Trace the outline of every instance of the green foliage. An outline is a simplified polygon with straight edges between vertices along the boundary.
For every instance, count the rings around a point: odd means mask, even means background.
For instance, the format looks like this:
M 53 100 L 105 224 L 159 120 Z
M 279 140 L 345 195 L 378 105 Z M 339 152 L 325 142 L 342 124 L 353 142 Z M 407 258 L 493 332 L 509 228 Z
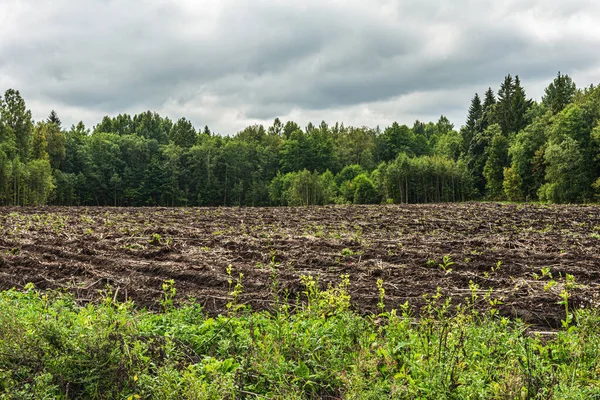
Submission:
M 384 282 L 378 279 L 380 313 L 377 317 L 360 315 L 350 310 L 349 277 L 343 276 L 338 284 L 322 288 L 315 277 L 304 275 L 302 300 L 292 314 L 287 303 L 280 303 L 272 313 L 239 313 L 209 318 L 195 302 L 175 308 L 171 302 L 175 293 L 173 282 L 165 282 L 162 313 L 138 310 L 130 303 L 116 303 L 111 292 L 99 303 L 80 306 L 68 295 L 52 292 L 41 294 L 30 283 L 23 292 L 12 290 L 0 292 L 0 398 L 47 399 L 87 398 L 92 399 L 212 399 L 253 397 L 262 398 L 475 398 L 592 398 L 598 395 L 597 383 L 600 378 L 600 317 L 595 310 L 573 310 L 568 308 L 569 298 L 577 285 L 570 276 L 556 282 L 552 289 L 565 309 L 564 329 L 551 338 L 523 334 L 526 327 L 518 321 L 511 321 L 494 313 L 492 292 L 481 297 L 490 304 L 489 312 L 479 312 L 471 306 L 481 299 L 477 285 L 471 284 L 472 294 L 466 305 L 454 306 L 439 293 L 427 297 L 419 319 L 412 319 L 408 303 L 386 313 Z
M 169 133 L 169 138 L 171 142 L 177 146 L 185 148 L 189 148 L 196 144 L 197 136 L 196 131 L 191 122 L 184 118 L 180 118 L 177 122 L 171 129 Z
M 483 106 L 483 112 L 482 121 L 480 125 L 480 131 L 484 131 L 488 127 L 496 122 L 496 98 L 494 92 L 491 88 L 488 88 L 487 92 L 486 90 Z
M 452 260 L 450 255 L 444 255 L 442 259 L 442 262 L 437 265 L 447 274 L 453 271 L 450 267 L 455 264 Z
M 480 130 L 480 128 L 483 116 L 483 109 L 482 105 L 481 100 L 477 92 L 472 100 L 468 111 L 468 115 L 466 123 L 466 127 L 468 132 L 472 135 Z
M 316 171 L 312 173 L 306 170 L 298 172 L 294 172 L 283 175 L 279 174 L 274 178 L 269 187 L 270 196 L 272 201 L 276 204 L 295 206 L 305 206 L 327 204 L 331 202 L 337 191 L 332 175 L 329 171 L 320 176 Z
M 572 80 L 568 75 L 563 75 L 559 72 L 553 82 L 545 88 L 545 92 L 542 98 L 542 104 L 554 114 L 561 112 L 569 103 L 571 103 L 577 91 L 575 83 Z
M 46 204 L 55 186 L 50 163 L 48 160 L 38 159 L 28 163 L 26 167 L 26 186 L 24 204 L 29 205 L 42 205 Z
M 491 199 L 498 200 L 504 197 L 503 183 L 504 179 L 504 169 L 509 165 L 508 152 L 509 141 L 501 132 L 492 130 L 498 125 L 493 125 L 487 130 L 490 130 L 489 135 L 493 135 L 491 143 L 487 149 L 486 160 L 483 171 L 483 175 L 486 181 L 486 187 L 487 197 Z
M 359 165 L 366 170 L 370 170 L 374 168 L 375 164 L 375 155 L 377 134 L 375 130 L 364 127 L 361 128 L 340 126 L 336 124 L 332 129 L 332 134 L 334 138 L 335 148 L 335 157 L 338 168 L 348 165 Z
M 352 186 L 354 189 L 354 204 L 374 204 L 378 203 L 380 199 L 379 194 L 376 189 L 373 183 L 366 174 L 361 174 L 354 178 L 352 182 Z
M 447 201 L 460 201 L 472 198 L 472 178 L 464 163 L 436 156 L 426 156 L 414 158 L 410 158 L 401 153 L 392 163 L 382 163 L 374 173 L 376 186 L 380 188 L 384 198 L 397 203 L 421 203 Z
M 159 246 L 161 243 L 161 235 L 157 233 L 155 233 L 150 237 L 149 244 L 156 246 Z
M 311 123 L 305 132 L 298 129 L 291 133 L 289 139 L 285 141 L 281 148 L 280 159 L 281 168 L 282 172 L 288 172 L 299 171 L 305 169 L 312 171 L 324 172 L 333 169 L 334 165 L 334 144 L 333 139 L 326 124 L 323 121 L 318 130 Z
M 335 182 L 338 188 L 340 193 L 344 200 L 344 202 L 350 203 L 354 201 L 355 194 L 356 190 L 354 183 L 354 179 L 365 172 L 361 165 L 356 164 L 345 166 L 335 177 Z
M 523 182 L 520 176 L 516 170 L 514 166 L 509 168 L 504 168 L 504 176 L 503 187 L 504 193 L 506 197 L 509 201 L 519 202 L 524 200 L 523 191 Z
M 399 154 L 404 153 L 410 156 L 418 156 L 423 155 L 429 152 L 425 137 L 421 135 L 417 135 L 409 128 L 405 125 L 400 126 L 398 123 L 394 122 L 390 127 L 386 128 L 382 135 L 378 137 L 379 157 L 381 161 L 390 161 L 396 158 Z
M 65 130 L 54 110 L 45 120 L 34 123 L 19 91 L 8 89 L 0 100 L 0 205 L 38 204 L 138 206 L 236 206 L 305 205 L 339 203 L 418 203 L 469 200 L 475 198 L 534 200 L 538 198 L 555 202 L 582 202 L 596 199 L 599 185 L 592 186 L 600 177 L 600 88 L 591 86 L 579 91 L 568 75 L 559 74 L 547 88 L 540 104 L 528 100 L 518 76 L 507 75 L 496 94 L 490 87 L 481 98 L 477 93 L 472 100 L 465 125 L 458 130 L 443 114 L 437 122 L 415 121 L 412 128 L 394 121 L 384 129 L 346 126 L 342 122 L 329 125 L 323 121 L 317 126 L 310 123 L 303 129 L 293 121 L 274 120 L 272 126 L 251 125 L 232 136 L 219 136 L 206 127 L 200 132 L 185 117 L 174 122 L 151 111 L 133 115 L 105 116 L 90 132 L 81 122 Z M 573 167 L 561 167 L 568 158 L 577 162 Z M 562 144 L 567 137 L 577 144 Z M 50 174 L 44 163 L 50 161 Z
M 560 203 L 568 203 L 584 201 L 588 199 L 590 195 L 591 184 L 584 159 L 578 144 L 572 137 L 567 137 L 559 143 L 551 141 L 545 152 L 544 158 L 546 165 L 546 182 L 539 190 L 539 200 Z
M 9 135 L 9 140 L 14 142 L 14 148 L 19 158 L 24 161 L 29 160 L 31 148 L 32 140 L 33 123 L 32 122 L 31 111 L 26 108 L 25 102 L 18 90 L 8 89 L 5 93 L 3 100 L 0 103 L 0 120 L 1 118 L 5 137 Z
M 529 198 L 533 200 L 537 198 L 537 193 L 543 182 L 545 174 L 545 165 L 543 160 L 543 156 L 547 139 L 547 133 L 550 123 L 548 116 L 542 116 L 517 134 L 510 146 L 508 152 L 511 159 L 511 174 L 509 178 L 511 179 L 512 191 L 510 195 L 505 191 L 509 199 L 513 198 Z
M 486 128 L 484 131 L 476 133 L 470 143 L 467 151 L 464 155 L 464 160 L 465 160 L 473 178 L 475 188 L 482 197 L 486 192 L 486 179 L 484 175 L 484 171 L 489 153 L 488 149 L 491 145 L 493 138 L 501 132 L 501 127 L 497 124 L 493 124 Z
M 463 145 L 463 138 L 461 134 L 453 130 L 452 130 L 444 134 L 440 135 L 434 147 L 434 153 L 442 157 L 456 161 L 459 159 Z

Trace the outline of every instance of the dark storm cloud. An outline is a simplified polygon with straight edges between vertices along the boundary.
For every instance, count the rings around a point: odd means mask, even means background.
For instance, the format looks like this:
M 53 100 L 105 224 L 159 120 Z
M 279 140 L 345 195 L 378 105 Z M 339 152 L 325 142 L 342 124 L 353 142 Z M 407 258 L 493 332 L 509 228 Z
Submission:
M 177 1 L 90 0 L 77 2 L 61 0 L 50 3 L 39 0 L 5 0 L 0 3 L 0 22 L 5 32 L 0 37 L 0 85 L 14 84 L 28 100 L 50 109 L 64 107 L 67 119 L 78 120 L 77 109 L 89 115 L 150 110 L 189 116 L 197 123 L 217 125 L 217 129 L 228 132 L 252 120 L 270 120 L 277 116 L 322 114 L 323 120 L 364 105 L 380 120 L 443 112 L 451 114 L 467 107 L 464 90 L 477 87 L 480 92 L 492 85 L 495 89 L 506 73 L 519 74 L 524 81 L 550 80 L 557 72 L 590 71 L 600 67 L 598 28 L 592 23 L 600 14 L 596 1 L 516 1 L 500 2 L 467 0 L 453 1 L 282 1 L 273 0 Z M 397 110 L 393 116 L 386 111 L 394 101 L 408 111 Z M 419 102 L 401 100 L 419 95 Z M 35 115 L 43 115 L 47 110 L 33 110 Z M 431 93 L 427 102 L 423 93 Z M 438 110 L 443 104 L 449 111 Z M 381 121 L 364 120 L 365 124 Z

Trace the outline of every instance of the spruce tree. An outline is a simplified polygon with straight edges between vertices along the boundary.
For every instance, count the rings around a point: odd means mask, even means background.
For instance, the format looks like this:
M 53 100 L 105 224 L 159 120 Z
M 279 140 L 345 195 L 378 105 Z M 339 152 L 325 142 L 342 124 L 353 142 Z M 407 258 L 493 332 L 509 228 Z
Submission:
M 463 139 L 463 152 L 467 152 L 469 148 L 471 142 L 473 138 L 480 130 L 483 114 L 483 110 L 480 98 L 478 94 L 479 93 L 475 93 L 468 111 L 468 116 L 465 125 L 461 131 Z
M 490 88 L 486 91 L 483 106 L 483 113 L 482 120 L 480 128 L 482 132 L 483 131 L 492 124 L 496 122 L 494 112 L 495 114 L 496 99 L 494 91 Z
M 545 89 L 545 93 L 542 99 L 542 104 L 546 106 L 553 114 L 556 114 L 563 110 L 568 104 L 572 102 L 574 96 L 577 91 L 576 85 L 568 75 L 561 75 L 560 70 L 553 82 Z
M 468 111 L 468 115 L 466 123 L 467 128 L 473 132 L 478 131 L 480 123 L 482 118 L 483 112 L 481 101 L 477 92 L 471 102 L 471 104 Z
M 61 126 L 61 121 L 56 112 L 54 111 L 56 110 L 52 110 L 49 115 L 47 119 L 47 122 L 56 124 L 60 129 Z
M 514 118 L 513 113 L 513 104 L 512 104 L 515 87 L 515 83 L 510 74 L 505 77 L 503 84 L 502 83 L 498 92 L 498 100 L 496 110 L 497 123 L 499 124 L 503 134 L 506 135 L 512 131 Z
M 516 75 L 514 83 L 514 90 L 512 99 L 511 104 L 511 111 L 512 119 L 509 132 L 518 132 L 523 129 L 527 126 L 526 114 L 532 104 L 531 100 L 527 100 L 524 88 L 521 86 L 519 77 Z

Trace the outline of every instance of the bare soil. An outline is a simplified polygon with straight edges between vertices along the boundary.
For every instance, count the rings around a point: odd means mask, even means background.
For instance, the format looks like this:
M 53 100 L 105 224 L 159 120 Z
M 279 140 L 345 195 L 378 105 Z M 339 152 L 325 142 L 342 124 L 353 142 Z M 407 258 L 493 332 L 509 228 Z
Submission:
M 233 280 L 243 273 L 243 292 L 240 300 L 256 310 L 272 308 L 274 302 L 273 277 L 275 271 L 279 293 L 293 303 L 302 294 L 301 275 L 318 275 L 321 286 L 338 283 L 342 274 L 349 274 L 353 307 L 360 313 L 377 312 L 378 293 L 377 280 L 382 279 L 387 308 L 395 308 L 407 301 L 417 312 L 425 303 L 423 295 L 435 294 L 437 289 L 457 302 L 470 298 L 472 289 L 478 296 L 477 307 L 486 307 L 485 293 L 492 288 L 491 298 L 503 301 L 497 307 L 501 314 L 522 319 L 537 326 L 558 327 L 565 310 L 559 303 L 565 275 L 572 274 L 579 287 L 572 292 L 571 307 L 596 307 L 600 302 L 600 206 L 552 206 L 485 203 L 370 206 L 336 206 L 301 208 L 80 208 L 74 207 L 0 208 L 0 289 L 22 288 L 30 281 L 40 289 L 66 289 L 83 302 L 98 300 L 109 285 L 118 299 L 130 299 L 142 307 L 157 308 L 164 281 L 174 279 L 177 290 L 177 302 L 193 297 L 210 313 L 224 312 L 229 290 L 227 267 L 231 264 Z M 445 271 L 439 266 L 445 254 L 453 263 Z M 553 277 L 542 276 L 541 268 L 548 268 Z

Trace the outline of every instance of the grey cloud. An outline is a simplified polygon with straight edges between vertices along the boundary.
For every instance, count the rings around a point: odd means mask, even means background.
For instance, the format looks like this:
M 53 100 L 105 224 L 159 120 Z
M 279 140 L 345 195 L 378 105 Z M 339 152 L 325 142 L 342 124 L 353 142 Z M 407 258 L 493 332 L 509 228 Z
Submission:
M 63 0 L 50 4 L 37 0 L 8 0 L 0 5 L 0 14 L 12 13 L 7 35 L 0 36 L 0 75 L 9 77 L 25 95 L 54 109 L 54 104 L 111 114 L 132 110 L 155 109 L 160 112 L 167 103 L 182 110 L 201 108 L 206 123 L 225 124 L 217 129 L 224 131 L 246 120 L 271 120 L 277 116 L 322 110 L 326 120 L 328 112 L 368 104 L 374 106 L 417 93 L 431 93 L 431 101 L 405 113 L 424 114 L 442 102 L 451 115 L 469 106 L 449 96 L 441 101 L 433 97 L 470 87 L 496 88 L 506 73 L 518 74 L 528 80 L 551 79 L 558 69 L 564 72 L 589 70 L 600 66 L 600 57 L 597 52 L 600 36 L 583 38 L 571 29 L 551 40 L 541 40 L 522 26 L 532 19 L 555 22 L 557 30 L 585 15 L 600 16 L 600 8 L 593 0 L 555 1 L 530 0 L 501 2 L 466 0 L 443 2 L 431 0 L 325 1 L 284 2 L 273 0 L 176 1 L 88 0 L 75 3 Z M 240 121 L 228 124 L 215 114 L 240 116 Z

